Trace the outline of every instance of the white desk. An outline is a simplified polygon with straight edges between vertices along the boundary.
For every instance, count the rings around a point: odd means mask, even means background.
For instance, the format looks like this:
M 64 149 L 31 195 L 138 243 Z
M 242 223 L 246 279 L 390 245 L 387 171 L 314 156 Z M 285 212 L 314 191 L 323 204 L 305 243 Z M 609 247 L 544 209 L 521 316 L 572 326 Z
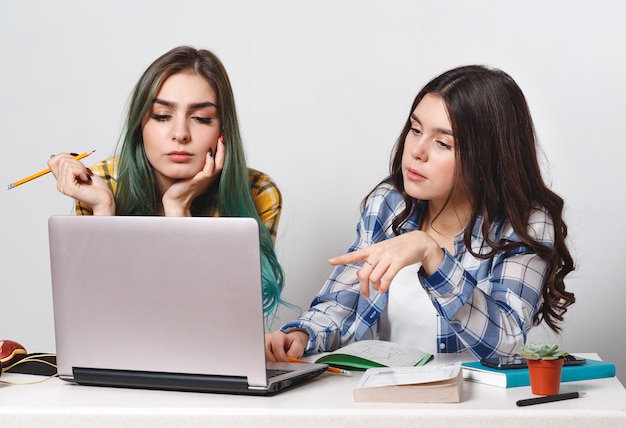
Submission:
M 326 373 L 309 383 L 270 397 L 241 396 L 80 386 L 54 379 L 35 385 L 0 385 L 0 427 L 151 427 L 208 426 L 294 428 L 357 427 L 475 427 L 504 426 L 508 428 L 527 427 L 626 427 L 626 391 L 617 378 L 562 383 L 561 392 L 580 391 L 586 394 L 583 398 L 518 408 L 515 403 L 519 399 L 532 397 L 529 387 L 505 389 L 464 381 L 463 402 L 450 404 L 390 404 L 354 403 L 352 392 L 360 377 L 359 371 L 352 378 Z M 4 373 L 1 379 L 8 381 L 37 380 L 41 377 Z M 578 354 L 590 358 L 598 358 L 597 354 Z M 436 362 L 449 362 L 448 358 L 439 358 Z

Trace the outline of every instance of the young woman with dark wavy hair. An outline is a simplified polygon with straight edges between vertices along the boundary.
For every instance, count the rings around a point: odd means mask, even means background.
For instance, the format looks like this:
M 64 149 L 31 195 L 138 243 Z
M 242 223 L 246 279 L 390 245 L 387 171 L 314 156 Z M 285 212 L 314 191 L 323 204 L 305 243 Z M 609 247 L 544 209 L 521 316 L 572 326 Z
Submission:
M 575 268 L 566 244 L 567 228 L 563 218 L 563 200 L 544 184 L 538 161 L 534 125 L 523 93 L 513 79 L 503 71 L 482 66 L 463 66 L 443 73 L 427 84 L 416 97 L 392 154 L 389 177 L 380 182 L 364 200 L 356 238 L 348 253 L 330 260 L 335 269 L 306 313 L 266 337 L 267 360 L 277 360 L 336 349 L 354 340 L 380 338 L 412 345 L 428 352 L 451 353 L 467 349 L 478 358 L 512 355 L 524 342 L 531 327 L 543 322 L 556 331 L 575 295 L 565 289 L 564 277 Z M 392 281 L 401 272 L 405 275 L 402 281 Z

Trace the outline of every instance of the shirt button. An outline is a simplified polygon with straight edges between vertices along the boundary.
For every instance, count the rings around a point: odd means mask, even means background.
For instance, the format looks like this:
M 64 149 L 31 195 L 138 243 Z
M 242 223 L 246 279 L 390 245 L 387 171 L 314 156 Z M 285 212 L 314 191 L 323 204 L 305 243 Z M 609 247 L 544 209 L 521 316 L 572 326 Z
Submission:
M 444 350 L 446 346 L 445 343 L 441 342 L 439 345 L 439 348 L 442 350 Z

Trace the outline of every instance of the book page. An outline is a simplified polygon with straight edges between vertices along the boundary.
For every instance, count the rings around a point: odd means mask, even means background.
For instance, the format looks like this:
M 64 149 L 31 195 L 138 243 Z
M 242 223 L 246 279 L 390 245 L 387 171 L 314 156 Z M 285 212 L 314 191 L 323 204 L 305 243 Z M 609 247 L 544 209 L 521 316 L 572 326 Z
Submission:
M 414 366 L 428 354 L 418 349 L 390 342 L 378 340 L 365 340 L 352 343 L 334 352 L 337 354 L 346 354 L 373 361 L 385 366 L 392 367 Z
M 461 368 L 461 362 L 456 363 L 435 365 L 431 366 L 413 367 L 381 368 L 375 368 L 366 370 L 358 384 L 357 388 L 363 388 L 378 387 L 396 385 L 408 385 L 430 383 L 454 378 L 458 375 Z

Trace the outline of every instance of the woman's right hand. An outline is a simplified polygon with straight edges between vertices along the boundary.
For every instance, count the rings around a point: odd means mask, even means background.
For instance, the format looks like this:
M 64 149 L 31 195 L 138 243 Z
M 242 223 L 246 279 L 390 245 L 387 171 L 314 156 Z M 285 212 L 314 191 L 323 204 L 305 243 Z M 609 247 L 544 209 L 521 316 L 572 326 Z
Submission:
M 274 361 L 287 362 L 289 358 L 299 358 L 304 355 L 309 338 L 308 333 L 302 330 L 293 330 L 286 334 L 281 331 L 275 331 L 271 333 L 265 333 L 266 361 Z
M 48 161 L 48 166 L 55 177 L 57 182 L 57 190 L 62 193 L 77 200 L 92 209 L 94 215 L 115 215 L 115 205 L 113 195 L 111 191 L 102 178 L 91 175 L 87 168 L 70 154 L 63 153 L 51 157 Z

